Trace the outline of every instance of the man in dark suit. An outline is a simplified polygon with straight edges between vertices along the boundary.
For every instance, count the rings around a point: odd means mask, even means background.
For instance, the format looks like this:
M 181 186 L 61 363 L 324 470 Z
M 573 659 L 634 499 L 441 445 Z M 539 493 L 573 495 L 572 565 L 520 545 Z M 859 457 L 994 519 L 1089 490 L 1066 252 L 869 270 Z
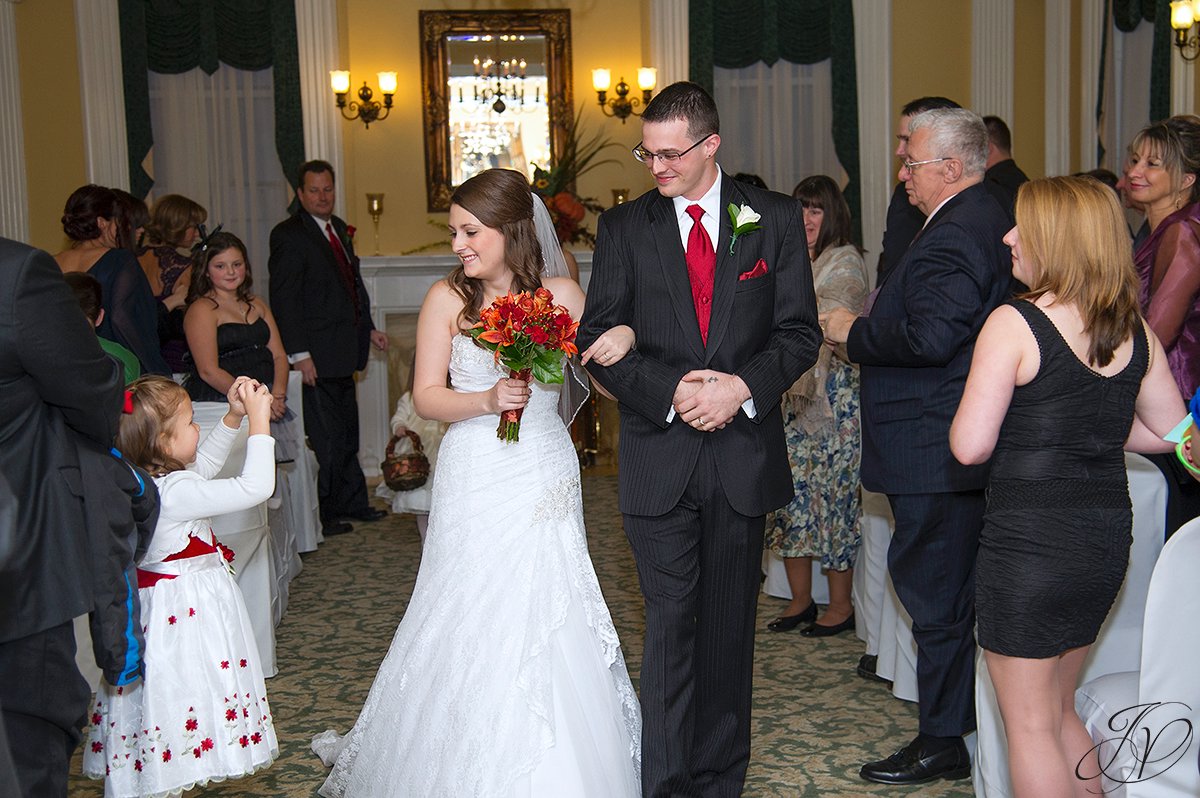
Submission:
M 1009 215 L 1010 223 L 1014 220 L 1015 200 L 1019 187 L 1029 179 L 1016 163 L 1012 156 L 1012 142 L 1011 133 L 1006 123 L 997 116 L 984 116 L 983 120 L 988 132 L 989 144 L 985 175 L 985 185 Z
M 974 565 L 984 505 L 985 466 L 962 467 L 949 451 L 948 432 L 963 390 L 977 334 L 989 313 L 1010 296 L 1010 258 L 1002 239 L 1008 228 L 1007 215 L 982 184 L 987 148 L 986 130 L 980 117 L 965 109 L 930 110 L 911 119 L 907 157 L 898 173 L 913 203 L 929 217 L 900 262 L 885 275 L 861 318 L 841 308 L 823 316 L 827 341 L 846 344 L 850 359 L 860 364 L 863 432 L 862 481 L 866 488 L 887 494 L 897 523 L 888 554 L 889 570 L 898 595 L 913 621 L 913 634 L 918 648 L 919 736 L 893 756 L 862 766 L 861 777 L 879 783 L 914 784 L 938 778 L 967 778 L 971 764 L 961 736 L 974 729 Z
M 713 99 L 696 84 L 676 83 L 662 90 L 646 108 L 636 157 L 648 166 L 658 188 L 601 215 L 588 299 L 578 336 L 583 349 L 613 325 L 628 324 L 637 332 L 636 348 L 615 364 L 604 350 L 588 365 L 592 374 L 620 403 L 620 503 L 646 603 L 646 637 L 641 679 L 643 718 L 643 789 L 646 796 L 688 795 L 739 796 L 748 763 L 751 668 L 765 513 L 786 504 L 793 492 L 779 403 L 782 393 L 814 362 L 820 341 L 810 267 L 798 204 L 789 198 L 732 180 L 718 168 L 719 120 Z M 728 209 L 731 204 L 758 221 L 734 228 Z
M 911 203 L 903 182 L 897 182 L 887 210 L 884 235 L 877 265 L 876 282 L 881 282 L 888 268 L 898 262 L 925 221 L 925 214 Z M 913 117 L 926 111 L 938 108 L 960 108 L 959 104 L 945 97 L 929 96 L 910 101 L 901 110 L 897 126 L 895 155 L 900 159 L 906 158 L 909 138 L 909 123 Z
M 69 756 L 78 742 L 91 691 L 75 665 L 75 641 L 72 619 L 93 609 L 92 551 L 85 522 L 84 493 L 78 450 L 79 437 L 106 450 L 112 445 L 120 415 L 123 380 L 121 366 L 105 355 L 53 259 L 45 253 L 9 239 L 0 239 L 0 428 L 0 481 L 6 482 L 14 501 L 0 528 L 0 707 L 21 796 L 66 796 Z
M 289 360 L 302 375 L 305 428 L 318 462 L 318 496 L 325 535 L 344 533 L 353 528 L 342 519 L 375 521 L 387 514 L 369 506 L 364 475 L 358 461 L 359 429 L 354 372 L 366 367 L 370 345 L 385 351 L 387 335 L 373 327 L 368 297 L 345 221 L 333 215 L 335 197 L 334 174 L 330 163 L 312 160 L 301 166 L 296 191 L 301 210 L 275 227 L 271 232 L 269 264 L 271 304 Z

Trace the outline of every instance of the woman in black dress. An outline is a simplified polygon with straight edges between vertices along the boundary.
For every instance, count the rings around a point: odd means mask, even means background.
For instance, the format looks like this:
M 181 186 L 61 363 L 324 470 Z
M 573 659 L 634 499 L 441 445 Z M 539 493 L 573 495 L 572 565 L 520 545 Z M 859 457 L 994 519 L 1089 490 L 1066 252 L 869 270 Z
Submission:
M 226 401 L 226 393 L 237 375 L 246 375 L 272 388 L 272 420 L 277 421 L 285 415 L 288 363 L 274 318 L 265 301 L 251 293 L 252 279 L 245 245 L 231 233 L 218 232 L 210 236 L 193 267 L 184 325 L 189 350 L 190 370 L 183 384 L 193 401 Z
M 1162 438 L 1186 413 L 1160 344 L 1138 313 L 1138 289 L 1123 215 L 1113 192 L 1093 178 L 1063 177 L 1032 181 L 1020 187 L 1016 207 L 1016 226 L 1003 239 L 1012 249 L 1013 275 L 1031 290 L 993 312 L 980 333 L 963 397 L 951 429 L 951 450 L 964 465 L 991 462 L 987 507 L 977 562 L 976 599 L 978 634 L 1006 728 L 1015 796 L 1085 796 L 1090 783 L 1074 776 L 1093 744 L 1073 707 L 1079 671 L 1124 579 L 1131 539 L 1132 515 L 1122 449 L 1157 453 L 1172 448 Z M 1079 772 L 1097 772 L 1094 761 Z

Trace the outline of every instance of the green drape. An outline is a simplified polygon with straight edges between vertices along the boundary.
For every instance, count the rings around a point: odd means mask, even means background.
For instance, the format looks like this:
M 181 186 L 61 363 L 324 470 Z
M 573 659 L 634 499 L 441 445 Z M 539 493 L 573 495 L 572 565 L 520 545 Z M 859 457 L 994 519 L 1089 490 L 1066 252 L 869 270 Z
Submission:
M 291 183 L 304 157 L 299 66 L 294 0 L 119 0 L 124 91 L 132 193 L 144 198 L 154 182 L 141 166 L 153 144 L 149 104 L 148 73 L 177 74 L 199 67 L 211 75 L 221 63 L 243 70 L 273 69 L 276 151 L 285 175 Z
M 861 244 L 861 198 L 856 70 L 852 0 L 746 0 L 740 3 L 715 3 L 711 0 L 689 0 L 690 79 L 712 92 L 714 67 L 741 69 L 760 61 L 770 66 L 780 59 L 796 64 L 813 64 L 831 58 L 833 110 L 833 139 L 839 160 L 849 177 L 845 195 L 852 213 L 854 241 Z
M 1132 31 L 1143 21 L 1153 23 L 1154 35 L 1151 56 L 1151 74 L 1148 121 L 1156 121 L 1170 117 L 1170 77 L 1173 42 L 1170 20 L 1169 0 L 1112 0 L 1112 20 L 1117 29 L 1127 33 Z

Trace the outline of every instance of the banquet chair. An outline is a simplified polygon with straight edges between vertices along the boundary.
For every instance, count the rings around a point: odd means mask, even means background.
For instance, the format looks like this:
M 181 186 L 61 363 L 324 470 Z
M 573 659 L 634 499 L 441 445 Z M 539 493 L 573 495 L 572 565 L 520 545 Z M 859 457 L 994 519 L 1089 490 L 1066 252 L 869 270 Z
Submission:
M 1200 795 L 1199 740 L 1195 733 L 1200 727 L 1200 678 L 1196 667 L 1200 659 L 1200 583 L 1195 570 L 1200 560 L 1200 517 L 1182 526 L 1164 546 L 1151 578 L 1145 609 L 1139 670 L 1104 675 L 1084 683 L 1076 692 L 1076 708 L 1099 751 L 1103 783 L 1106 795 L 1134 798 L 1159 798 Z

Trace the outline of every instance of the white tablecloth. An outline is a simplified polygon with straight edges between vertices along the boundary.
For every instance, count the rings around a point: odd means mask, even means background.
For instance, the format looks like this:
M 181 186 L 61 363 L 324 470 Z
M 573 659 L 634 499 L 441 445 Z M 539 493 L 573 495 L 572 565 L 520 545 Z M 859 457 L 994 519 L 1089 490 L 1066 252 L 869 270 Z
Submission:
M 1165 530 L 1166 484 L 1160 470 L 1140 455 L 1126 453 L 1126 463 L 1133 509 L 1133 539 L 1126 579 L 1087 659 L 1080 675 L 1080 684 L 1106 674 L 1137 670 L 1140 666 L 1142 622 L 1151 573 L 1164 542 Z M 980 798 L 1006 798 L 1012 794 L 1007 763 L 1007 748 L 1001 716 L 984 659 L 980 651 L 976 665 L 976 706 L 978 729 L 978 741 L 973 776 L 976 795 Z

